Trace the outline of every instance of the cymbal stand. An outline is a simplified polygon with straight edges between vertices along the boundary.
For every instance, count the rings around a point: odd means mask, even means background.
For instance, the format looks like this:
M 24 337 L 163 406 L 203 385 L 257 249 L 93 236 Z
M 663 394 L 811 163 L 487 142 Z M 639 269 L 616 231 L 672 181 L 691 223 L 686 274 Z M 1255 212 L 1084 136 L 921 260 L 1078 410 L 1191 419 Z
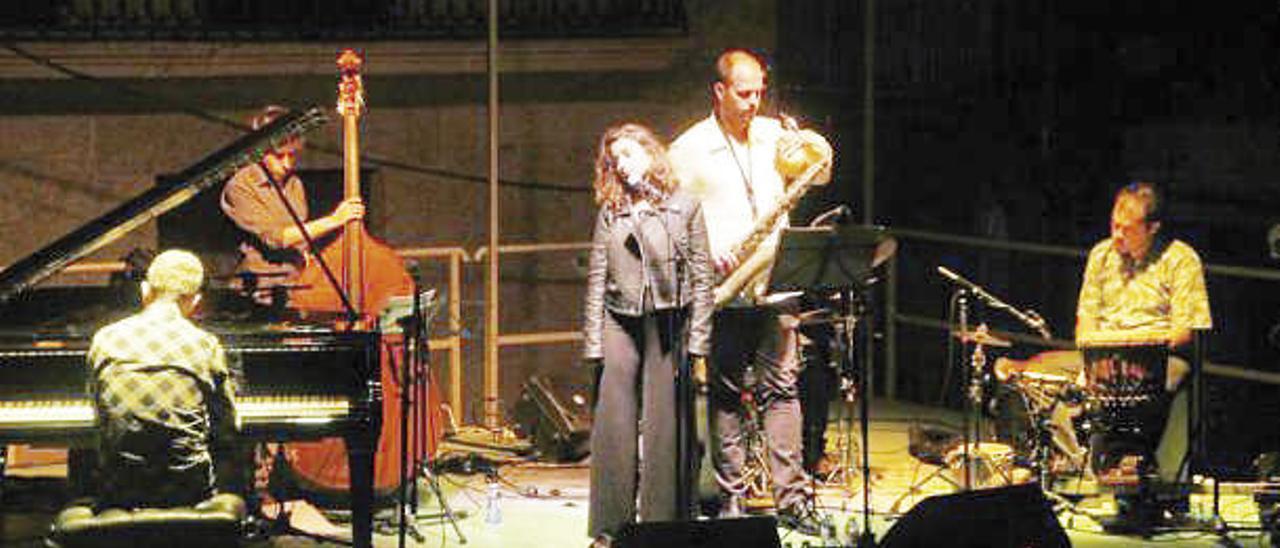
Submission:
M 838 424 L 841 432 L 838 438 L 839 464 L 827 475 L 826 481 L 830 484 L 840 483 L 848 493 L 852 493 L 855 486 L 855 479 L 861 466 L 858 455 L 860 442 L 855 435 L 854 418 L 854 411 L 858 395 L 853 380 L 849 379 L 841 379 L 841 401 L 840 418 Z
M 856 369 L 854 390 L 856 390 L 859 401 L 859 413 L 861 440 L 861 467 L 863 498 L 863 530 L 857 542 L 858 547 L 876 547 L 876 540 L 870 525 L 871 501 L 871 493 L 869 459 L 869 393 L 866 381 L 868 369 L 872 365 L 865 360 Z M 842 302 L 844 306 L 843 329 L 845 358 L 849 364 L 855 363 L 854 337 L 857 321 L 865 312 L 863 299 L 856 298 L 852 287 L 847 287 L 841 290 Z
M 969 381 L 967 400 L 973 419 L 973 447 L 966 446 L 964 451 L 965 459 L 964 464 L 967 478 L 971 478 L 974 462 L 971 458 L 975 449 L 979 456 L 983 455 L 983 416 L 986 402 L 985 385 L 987 381 L 986 376 L 986 365 L 987 361 L 984 343 L 980 340 L 975 340 L 973 351 L 970 356 Z M 979 332 L 985 332 L 987 327 L 984 323 L 978 327 Z
M 973 370 L 965 366 L 961 357 L 961 366 L 966 373 L 965 394 L 963 398 L 962 425 L 963 480 L 962 485 L 965 492 L 972 488 L 970 463 L 972 462 L 970 453 L 971 443 L 970 417 L 973 410 L 972 401 L 969 393 L 973 387 Z M 961 333 L 968 333 L 968 307 L 967 290 L 963 288 L 957 288 L 954 299 L 957 304 L 956 309 Z M 965 341 L 961 339 L 962 349 Z M 963 349 L 960 355 L 963 356 Z

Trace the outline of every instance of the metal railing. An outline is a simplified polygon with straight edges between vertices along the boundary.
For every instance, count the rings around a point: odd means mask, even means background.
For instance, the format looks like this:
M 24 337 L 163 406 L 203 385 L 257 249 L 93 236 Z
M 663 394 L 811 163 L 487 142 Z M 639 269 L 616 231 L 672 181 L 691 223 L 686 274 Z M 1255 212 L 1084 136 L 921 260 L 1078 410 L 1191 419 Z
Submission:
M 468 258 L 466 251 L 459 247 L 435 247 L 433 248 L 409 248 L 397 250 L 403 258 L 413 260 L 442 260 L 447 263 L 448 273 L 448 281 L 445 306 L 447 331 L 443 336 L 431 337 L 428 343 L 428 350 L 432 352 L 440 350 L 448 351 L 448 370 L 450 390 L 448 400 L 453 417 L 462 417 L 463 407 L 462 391 L 463 343 L 463 322 L 461 304 L 462 276 L 462 265 Z

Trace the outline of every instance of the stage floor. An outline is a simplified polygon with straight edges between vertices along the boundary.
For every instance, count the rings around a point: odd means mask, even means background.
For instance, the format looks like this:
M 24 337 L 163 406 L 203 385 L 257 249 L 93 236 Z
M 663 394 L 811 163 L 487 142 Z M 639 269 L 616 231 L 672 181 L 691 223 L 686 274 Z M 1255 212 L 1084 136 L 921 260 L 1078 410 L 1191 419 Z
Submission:
M 457 525 L 467 542 L 463 543 L 453 526 L 431 516 L 440 510 L 433 491 L 420 481 L 418 518 L 414 522 L 419 539 L 407 534 L 406 545 L 417 547 L 587 547 L 586 528 L 589 464 L 555 465 L 514 460 L 502 451 L 486 451 L 467 444 L 445 443 L 441 455 L 445 459 L 477 454 L 496 462 L 501 494 L 501 522 L 486 522 L 486 475 L 473 470 L 439 475 L 443 495 L 458 516 Z M 952 412 L 906 404 L 878 401 L 872 403 L 870 437 L 872 531 L 879 540 L 911 506 L 929 496 L 957 491 L 947 480 L 936 478 L 919 486 L 918 494 L 908 494 L 912 485 L 929 476 L 936 468 L 921 464 L 908 454 L 908 429 L 913 421 L 956 424 L 959 418 Z M 13 470 L 5 480 L 5 491 L 0 504 L 0 538 L 5 546 L 40 546 L 49 522 L 65 496 L 65 481 L 58 465 Z M 1105 534 L 1094 517 L 1115 512 L 1109 495 L 1086 495 L 1077 504 L 1078 511 L 1061 511 L 1058 517 L 1075 546 L 1216 546 L 1222 537 L 1191 519 L 1185 530 L 1145 537 Z M 860 477 L 851 474 L 847 483 L 836 482 L 819 488 L 821 511 L 836 528 L 840 545 L 851 545 L 849 532 L 862 530 L 863 497 Z M 1267 536 L 1256 531 L 1257 511 L 1249 487 L 1223 484 L 1219 511 L 1231 525 L 1241 527 L 1228 535 L 1240 545 L 1270 546 Z M 383 511 L 374 545 L 381 547 L 399 546 L 399 537 L 393 518 L 394 510 Z M 283 536 L 250 544 L 263 547 L 338 546 L 297 536 Z M 1192 517 L 1211 516 L 1212 495 L 1196 492 L 1191 499 Z M 783 546 L 822 546 L 822 539 L 804 536 L 780 529 Z M 842 439 L 842 425 L 833 423 L 830 439 Z

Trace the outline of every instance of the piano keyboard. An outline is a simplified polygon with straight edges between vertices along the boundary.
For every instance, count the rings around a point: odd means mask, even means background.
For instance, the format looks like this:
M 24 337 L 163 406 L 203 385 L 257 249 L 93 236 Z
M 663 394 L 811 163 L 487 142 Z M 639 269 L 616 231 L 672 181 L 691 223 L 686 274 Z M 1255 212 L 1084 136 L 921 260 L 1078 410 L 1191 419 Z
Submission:
M 275 428 L 293 430 L 310 426 L 326 426 L 336 421 L 347 420 L 351 415 L 351 407 L 348 398 L 332 396 L 248 396 L 237 399 L 236 406 L 242 432 L 251 435 L 256 431 Z M 95 417 L 92 404 L 86 399 L 56 401 L 16 401 L 0 402 L 0 440 L 31 440 L 46 437 L 75 437 L 74 432 L 89 433 L 93 427 Z

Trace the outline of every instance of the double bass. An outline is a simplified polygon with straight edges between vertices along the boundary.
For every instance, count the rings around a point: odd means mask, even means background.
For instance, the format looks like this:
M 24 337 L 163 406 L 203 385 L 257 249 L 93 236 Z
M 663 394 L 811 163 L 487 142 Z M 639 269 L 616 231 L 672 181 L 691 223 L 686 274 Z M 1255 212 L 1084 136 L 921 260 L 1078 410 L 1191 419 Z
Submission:
M 309 257 L 289 294 L 289 306 L 302 316 L 339 317 L 337 327 L 361 330 L 372 329 L 392 298 L 412 295 L 416 287 L 403 261 L 394 250 L 368 233 L 362 219 L 353 219 L 313 257 Z M 439 413 L 434 403 L 440 401 L 434 383 L 429 383 L 430 395 L 417 384 L 413 387 L 415 430 L 422 435 L 402 439 L 401 428 L 402 367 L 406 367 L 403 335 L 384 334 L 380 348 L 380 373 L 383 396 L 382 418 L 374 465 L 374 493 L 381 498 L 393 494 L 401 481 L 402 443 L 410 444 L 407 455 L 413 465 L 432 452 L 442 433 Z M 361 53 L 345 48 L 338 55 L 339 79 L 337 109 L 343 120 L 343 199 L 360 198 L 359 119 L 365 108 L 363 81 L 360 73 L 364 60 Z M 331 438 L 322 441 L 290 443 L 287 450 L 289 468 L 302 487 L 324 497 L 341 496 L 348 492 L 350 479 L 341 438 Z

